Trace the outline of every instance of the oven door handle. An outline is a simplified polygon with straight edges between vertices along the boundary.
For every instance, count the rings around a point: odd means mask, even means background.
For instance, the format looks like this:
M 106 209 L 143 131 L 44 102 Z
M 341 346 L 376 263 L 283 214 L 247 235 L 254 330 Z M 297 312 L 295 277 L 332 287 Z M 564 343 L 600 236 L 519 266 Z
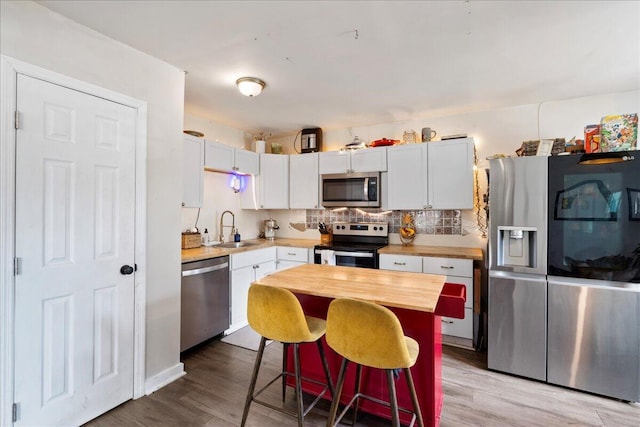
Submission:
M 358 258 L 373 258 L 375 254 L 371 253 L 354 252 L 340 251 L 334 251 L 334 255 L 337 256 L 344 256 Z M 319 255 L 321 254 L 321 250 L 315 250 L 315 254 Z

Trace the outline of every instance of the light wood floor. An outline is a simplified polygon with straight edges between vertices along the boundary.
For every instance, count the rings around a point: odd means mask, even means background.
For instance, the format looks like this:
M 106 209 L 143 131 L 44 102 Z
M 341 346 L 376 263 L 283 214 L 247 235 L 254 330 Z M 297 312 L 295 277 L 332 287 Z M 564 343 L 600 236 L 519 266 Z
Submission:
M 443 388 L 445 395 L 441 426 L 621 426 L 640 427 L 640 406 L 494 372 L 486 370 L 486 354 L 443 346 Z M 228 427 L 240 425 L 245 396 L 256 353 L 218 341 L 213 341 L 182 356 L 187 375 L 152 394 L 134 401 L 129 401 L 87 424 L 93 427 L 110 426 L 186 426 Z M 258 427 L 283 427 L 296 425 L 295 420 L 258 405 L 252 405 L 247 425 Z M 281 346 L 276 342 L 266 348 L 261 374 L 262 384 L 277 373 L 281 362 Z M 322 404 L 308 415 L 306 426 L 325 426 L 328 405 Z M 366 415 L 357 422 L 359 427 L 377 427 L 390 425 L 389 421 Z M 278 402 L 278 385 L 264 394 Z M 294 391 L 288 391 L 287 405 L 294 409 Z

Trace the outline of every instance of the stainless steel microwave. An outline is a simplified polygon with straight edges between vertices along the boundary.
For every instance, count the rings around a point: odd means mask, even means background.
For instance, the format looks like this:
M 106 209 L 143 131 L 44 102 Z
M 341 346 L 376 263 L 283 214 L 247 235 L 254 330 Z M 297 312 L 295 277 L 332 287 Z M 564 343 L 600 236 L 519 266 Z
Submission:
M 381 203 L 380 172 L 368 172 L 366 173 L 330 174 L 323 174 L 321 181 L 321 191 L 322 205 L 325 207 L 380 207 Z

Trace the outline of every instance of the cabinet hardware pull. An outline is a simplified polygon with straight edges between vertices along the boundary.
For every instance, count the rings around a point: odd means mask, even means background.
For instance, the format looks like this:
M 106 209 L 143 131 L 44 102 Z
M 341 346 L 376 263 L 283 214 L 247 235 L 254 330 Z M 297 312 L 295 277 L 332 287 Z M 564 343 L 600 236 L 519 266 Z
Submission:
M 287 255 L 292 255 L 290 256 L 296 255 L 295 251 L 294 253 L 288 252 Z
M 447 324 L 451 324 L 455 323 L 453 321 L 441 319 L 441 322 Z
M 452 266 L 447 266 L 441 265 L 440 268 L 445 269 L 454 269 L 454 267 Z
M 394 265 L 406 265 L 406 262 L 394 262 Z

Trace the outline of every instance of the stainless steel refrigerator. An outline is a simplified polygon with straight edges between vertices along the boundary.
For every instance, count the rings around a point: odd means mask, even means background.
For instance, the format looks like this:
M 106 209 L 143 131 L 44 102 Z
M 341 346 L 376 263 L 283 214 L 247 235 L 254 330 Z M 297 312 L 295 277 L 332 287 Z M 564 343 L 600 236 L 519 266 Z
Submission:
M 508 158 L 490 161 L 490 214 L 488 312 L 488 368 L 629 401 L 640 401 L 640 151 L 561 156 Z
M 630 151 L 566 156 L 549 156 L 548 193 L 548 251 L 547 382 L 630 401 L 640 401 L 640 151 Z
M 548 174 L 547 157 L 521 157 L 490 160 L 490 217 L 488 307 L 488 368 L 539 380 L 546 380 L 547 362 L 547 205 L 547 180 Z

